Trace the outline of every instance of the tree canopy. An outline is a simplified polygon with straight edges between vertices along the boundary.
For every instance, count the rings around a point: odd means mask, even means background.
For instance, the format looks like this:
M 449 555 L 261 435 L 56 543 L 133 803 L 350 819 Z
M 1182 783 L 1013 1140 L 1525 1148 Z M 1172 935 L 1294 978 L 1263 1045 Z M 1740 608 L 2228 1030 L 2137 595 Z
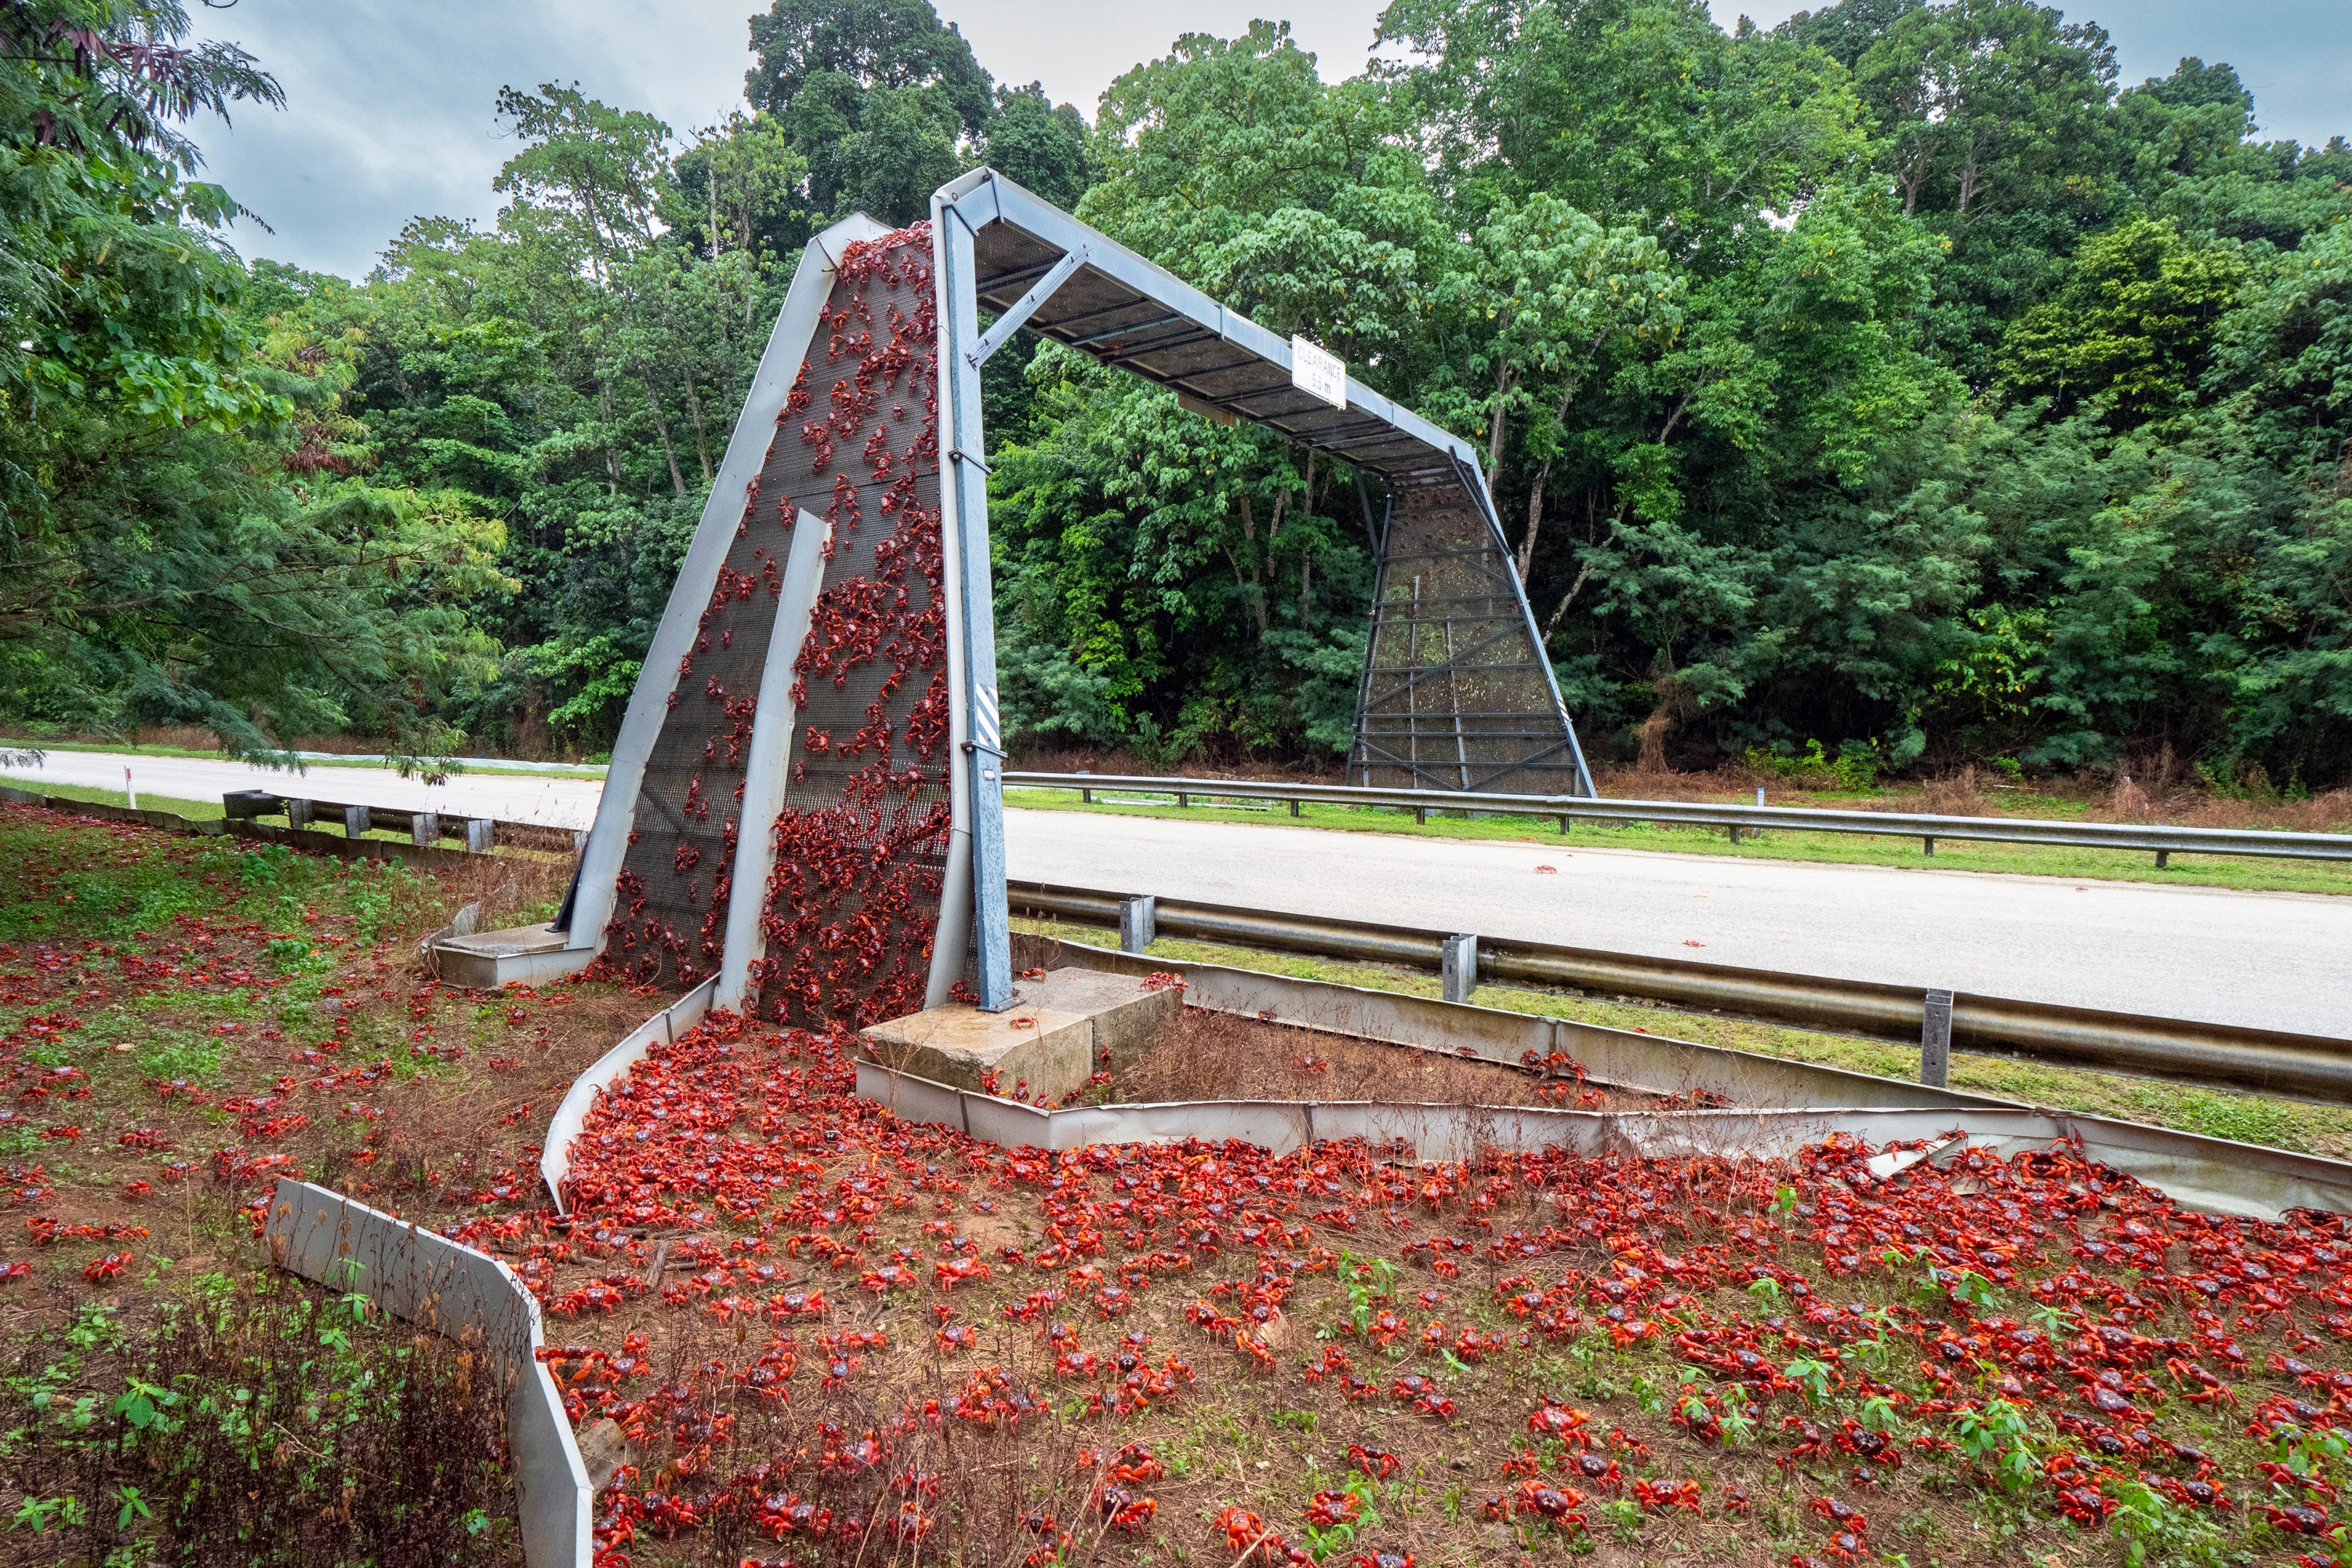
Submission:
M 1393 0 L 1366 74 L 1332 80 L 1279 23 L 1225 38 L 1187 33 L 1114 82 L 1091 114 L 991 76 L 925 0 L 780 0 L 752 20 L 744 108 L 688 134 L 563 84 L 507 89 L 495 108 L 515 142 L 494 227 L 419 217 L 356 282 L 231 260 L 215 238 L 229 197 L 190 178 L 185 118 L 274 102 L 276 87 L 236 51 L 77 57 L 42 32 L 85 0 L 31 0 L 5 13 L 43 63 L 9 65 L 6 251 L 9 542 L 22 566 L 0 597 L 8 705 L 72 722 L 199 712 L 247 743 L 318 724 L 593 752 L 608 743 L 800 246 L 850 210 L 902 224 L 956 173 L 986 162 L 1270 327 L 1320 341 L 1362 378 L 1476 444 L 1569 703 L 1594 752 L 1689 763 L 1820 745 L 1863 772 L 1977 762 L 2018 768 L 2112 768 L 2142 752 L 2290 787 L 2352 775 L 2352 147 L 2263 140 L 2253 98 L 2227 64 L 2186 58 L 2166 78 L 2125 85 L 2101 28 L 2029 0 L 1847 0 L 1769 28 L 1717 26 L 1702 0 Z M 1377 484 L 1062 350 L 1016 347 L 987 371 L 1005 719 L 1021 744 L 1123 747 L 1159 763 L 1259 755 L 1323 764 L 1348 745 L 1372 576 Z M 300 562 L 310 622 L 262 603 L 229 562 Z M 91 10 L 108 38 L 179 38 L 173 10 Z

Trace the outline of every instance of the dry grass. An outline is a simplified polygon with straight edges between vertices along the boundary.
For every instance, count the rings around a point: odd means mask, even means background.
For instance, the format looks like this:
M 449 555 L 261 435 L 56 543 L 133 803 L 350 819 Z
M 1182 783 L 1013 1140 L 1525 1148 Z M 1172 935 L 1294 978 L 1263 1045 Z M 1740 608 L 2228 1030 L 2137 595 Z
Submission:
M 1650 1106 L 1655 1097 L 1583 1089 L 1573 1079 L 1546 1079 L 1532 1071 L 1347 1035 L 1188 1006 L 1159 1033 L 1132 1065 L 1118 1070 L 1103 1103 L 1160 1103 L 1206 1100 L 1362 1100 L 1397 1104 L 1575 1105 L 1584 1109 L 1629 1109 Z

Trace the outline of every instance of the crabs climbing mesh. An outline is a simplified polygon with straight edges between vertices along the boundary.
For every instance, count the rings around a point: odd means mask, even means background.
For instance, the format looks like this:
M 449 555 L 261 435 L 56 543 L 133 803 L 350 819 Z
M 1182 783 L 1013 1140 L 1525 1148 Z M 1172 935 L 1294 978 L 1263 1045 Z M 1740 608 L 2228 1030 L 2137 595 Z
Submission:
M 723 949 L 751 732 L 761 690 L 792 707 L 791 773 L 782 812 L 772 826 L 776 855 L 759 923 L 765 954 L 751 969 L 758 1009 L 769 1016 L 864 1023 L 919 1009 L 926 985 L 949 832 L 949 720 L 938 469 L 936 332 L 928 224 L 849 247 L 770 445 L 677 682 L 640 789 L 602 965 L 630 983 L 689 985 L 717 969 Z M 810 631 L 787 672 L 765 670 L 793 530 L 804 510 L 832 525 Z
M 710 598 L 699 616 L 696 640 L 681 662 L 662 725 L 650 752 L 637 797 L 599 968 L 630 983 L 690 986 L 716 970 L 722 952 L 749 746 L 765 658 L 778 608 L 793 516 L 794 445 L 779 433 L 753 482 Z M 781 496 L 776 504 L 762 504 L 762 494 Z
M 949 697 L 940 503 L 936 322 L 929 225 L 917 225 L 845 252 L 825 320 L 786 408 L 779 447 L 793 447 L 802 482 L 822 490 L 806 503 L 834 527 L 810 631 L 790 670 L 796 721 L 785 806 L 774 824 L 775 867 L 765 893 L 760 928 L 765 953 L 753 968 L 761 1015 L 803 1023 L 834 1018 L 860 1026 L 920 1009 L 927 985 L 950 830 Z
M 1485 517 L 1455 479 L 1398 488 L 1381 560 L 1352 765 L 1357 783 L 1380 787 L 1549 794 L 1575 792 L 1578 778 L 1570 737 L 1527 623 L 1512 569 Z

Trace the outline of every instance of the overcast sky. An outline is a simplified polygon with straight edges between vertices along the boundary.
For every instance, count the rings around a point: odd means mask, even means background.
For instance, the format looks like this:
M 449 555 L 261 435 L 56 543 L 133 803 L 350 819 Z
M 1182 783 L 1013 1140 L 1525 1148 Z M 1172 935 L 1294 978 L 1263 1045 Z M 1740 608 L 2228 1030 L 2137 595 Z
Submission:
M 511 151 L 491 117 L 499 87 L 572 80 L 609 104 L 656 111 L 682 136 L 739 107 L 749 55 L 745 0 L 240 0 L 228 9 L 197 9 L 201 27 L 248 47 L 287 89 L 287 110 L 240 113 L 233 128 L 202 130 L 210 174 L 275 230 L 240 222 L 233 237 L 240 250 L 357 278 L 413 215 L 493 219 L 499 204 L 488 184 Z M 1076 101 L 1089 116 L 1108 81 L 1141 60 L 1166 53 L 1179 28 L 1234 35 L 1255 15 L 1285 15 L 1330 80 L 1361 69 L 1381 0 L 1183 0 L 1181 7 L 1058 0 L 938 0 L 941 15 L 961 26 L 982 64 L 1002 81 L 1042 80 L 1055 101 Z M 2231 63 L 2253 91 L 2265 133 L 2315 143 L 2352 130 L 2352 5 L 2342 0 L 2085 0 L 2066 9 L 2108 26 L 2126 83 L 2168 72 L 2182 55 Z M 1788 0 L 1710 0 L 1717 20 L 1728 26 L 1742 11 L 1767 26 L 1804 6 Z

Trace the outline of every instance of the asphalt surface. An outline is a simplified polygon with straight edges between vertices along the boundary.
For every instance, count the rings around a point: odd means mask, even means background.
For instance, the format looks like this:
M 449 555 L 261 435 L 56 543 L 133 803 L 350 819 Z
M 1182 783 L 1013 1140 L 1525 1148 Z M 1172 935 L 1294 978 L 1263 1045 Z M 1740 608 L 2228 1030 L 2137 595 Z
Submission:
M 1780 971 L 2336 1037 L 2352 1035 L 2352 898 L 1904 868 L 1843 866 L 1566 846 L 1562 847 L 1067 813 L 1008 813 L 1011 872 L 1017 879 Z
M 1011 874 L 1020 879 L 1523 939 L 1605 950 L 2339 1037 L 2352 1034 L 2352 898 L 1750 859 L 1599 848 L 1414 838 L 1283 826 L 1016 810 L 1006 820 Z M 253 786 L 332 799 L 585 827 L 601 788 L 596 781 L 472 773 L 433 789 L 384 770 L 315 767 L 300 781 L 226 762 L 50 752 L 38 778 L 120 788 L 126 762 L 142 791 L 197 799 Z
M 581 828 L 590 826 L 602 789 L 601 779 L 482 773 L 455 775 L 444 785 L 430 786 L 389 769 L 315 765 L 298 774 L 226 761 L 50 750 L 38 768 L 16 767 L 4 770 L 7 782 L 67 784 L 122 790 L 126 765 L 139 792 L 188 800 L 218 801 L 226 793 L 254 788 L 317 799 Z

